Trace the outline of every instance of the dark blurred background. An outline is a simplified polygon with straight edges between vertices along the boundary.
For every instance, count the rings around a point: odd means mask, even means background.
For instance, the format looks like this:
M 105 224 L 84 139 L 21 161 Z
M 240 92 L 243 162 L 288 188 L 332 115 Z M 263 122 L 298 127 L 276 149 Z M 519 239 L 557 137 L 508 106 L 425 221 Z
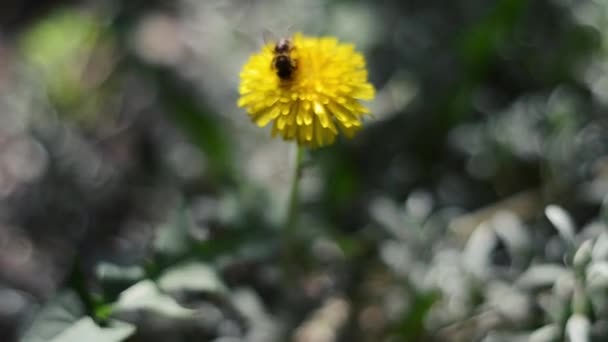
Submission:
M 216 342 L 449 341 L 608 341 L 608 237 L 605 201 L 608 188 L 608 4 L 602 0 L 473 0 L 451 1 L 235 0 L 115 1 L 5 0 L 0 5 L 0 341 L 212 341 Z M 263 43 L 263 31 L 331 35 L 352 43 L 367 57 L 370 79 L 377 89 L 377 98 L 369 104 L 374 114 L 357 138 L 306 153 L 298 220 L 292 243 L 293 269 L 286 274 L 282 231 L 291 174 L 293 145 L 270 138 L 269 130 L 257 128 L 236 104 L 240 67 Z

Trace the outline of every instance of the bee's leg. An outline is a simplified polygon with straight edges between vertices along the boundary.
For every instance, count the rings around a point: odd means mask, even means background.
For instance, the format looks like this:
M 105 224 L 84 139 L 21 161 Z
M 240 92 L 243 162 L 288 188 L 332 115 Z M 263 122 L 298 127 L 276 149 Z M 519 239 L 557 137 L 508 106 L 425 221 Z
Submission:
M 276 56 L 274 57 L 273 58 L 271 62 L 271 70 L 276 70 L 276 64 L 277 58 Z

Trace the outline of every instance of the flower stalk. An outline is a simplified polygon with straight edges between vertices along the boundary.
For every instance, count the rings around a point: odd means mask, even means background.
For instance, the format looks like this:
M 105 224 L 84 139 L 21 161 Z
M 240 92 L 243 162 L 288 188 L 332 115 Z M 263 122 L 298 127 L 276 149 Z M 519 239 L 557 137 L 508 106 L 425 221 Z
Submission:
M 283 277 L 286 283 L 291 281 L 293 275 L 293 267 L 295 262 L 293 253 L 295 245 L 295 230 L 297 226 L 299 203 L 299 184 L 302 176 L 304 153 L 304 148 L 295 144 L 294 143 L 295 153 L 293 172 L 286 210 L 285 219 L 282 233 L 281 250 L 281 256 L 283 267 Z

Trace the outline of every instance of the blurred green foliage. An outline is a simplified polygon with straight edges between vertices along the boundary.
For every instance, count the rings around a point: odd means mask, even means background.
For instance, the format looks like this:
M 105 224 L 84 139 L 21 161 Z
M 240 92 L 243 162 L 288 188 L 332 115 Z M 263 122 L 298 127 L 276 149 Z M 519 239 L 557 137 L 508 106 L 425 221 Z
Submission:
M 14 0 L 0 6 L 7 27 L 0 39 L 0 340 L 5 341 L 367 341 L 604 341 L 608 336 L 608 229 L 606 225 L 608 94 L 608 5 L 598 0 L 394 1 L 263 1 L 24 2 L 20 8 Z M 250 53 L 258 49 L 262 30 L 286 23 L 309 34 L 330 34 L 354 42 L 367 57 L 370 77 L 379 94 L 371 105 L 375 116 L 357 138 L 305 154 L 298 218 L 289 246 L 291 272 L 285 270 L 284 216 L 292 172 L 288 145 L 259 131 L 236 106 L 238 71 Z

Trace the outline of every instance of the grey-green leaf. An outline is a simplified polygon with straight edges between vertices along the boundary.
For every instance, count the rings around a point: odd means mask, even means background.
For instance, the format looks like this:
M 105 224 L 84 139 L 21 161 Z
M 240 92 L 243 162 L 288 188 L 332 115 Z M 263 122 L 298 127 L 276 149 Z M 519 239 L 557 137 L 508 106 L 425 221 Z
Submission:
M 545 210 L 545 214 L 550 221 L 558 231 L 560 235 L 563 239 L 569 243 L 573 243 L 575 234 L 575 226 L 574 222 L 568 212 L 561 207 L 557 205 L 548 205 Z
M 525 289 L 535 289 L 545 287 L 551 287 L 557 280 L 557 279 L 569 271 L 566 268 L 560 265 L 552 264 L 541 264 L 539 265 L 534 265 L 530 267 L 522 274 L 519 277 L 516 281 L 516 285 Z
M 221 292 L 225 292 L 226 288 L 218 276 L 215 270 L 209 265 L 199 262 L 194 262 L 176 266 L 169 269 L 161 276 L 158 282 L 161 289 L 170 292 L 176 291 L 209 292 L 216 293 Z
M 32 322 L 26 332 L 22 337 L 21 342 L 47 342 L 52 339 L 70 326 L 84 315 L 84 308 L 76 294 L 72 291 L 66 291 L 59 294 L 54 298 L 47 302 L 34 317 Z
M 579 314 L 573 314 L 568 320 L 566 324 L 566 334 L 570 342 L 590 342 L 590 329 L 591 325 L 589 320 L 586 316 Z
M 127 323 L 116 321 L 112 321 L 108 327 L 101 328 L 89 317 L 82 318 L 51 340 L 48 342 L 119 342 L 123 341 L 135 332 L 135 327 L 132 325 Z
M 530 334 L 528 342 L 554 342 L 559 341 L 560 337 L 560 327 L 556 324 L 550 324 L 542 327 L 536 330 Z
M 162 293 L 152 281 L 148 280 L 143 280 L 132 286 L 123 292 L 120 296 L 115 306 L 115 312 L 121 312 L 143 310 L 147 310 L 166 315 L 170 317 L 191 317 L 196 311 L 182 307 L 178 302 L 171 297 Z
M 588 266 L 586 272 L 586 282 L 588 287 L 592 289 L 597 289 L 599 288 L 604 289 L 608 288 L 608 261 L 598 261 L 600 262 L 595 262 Z

